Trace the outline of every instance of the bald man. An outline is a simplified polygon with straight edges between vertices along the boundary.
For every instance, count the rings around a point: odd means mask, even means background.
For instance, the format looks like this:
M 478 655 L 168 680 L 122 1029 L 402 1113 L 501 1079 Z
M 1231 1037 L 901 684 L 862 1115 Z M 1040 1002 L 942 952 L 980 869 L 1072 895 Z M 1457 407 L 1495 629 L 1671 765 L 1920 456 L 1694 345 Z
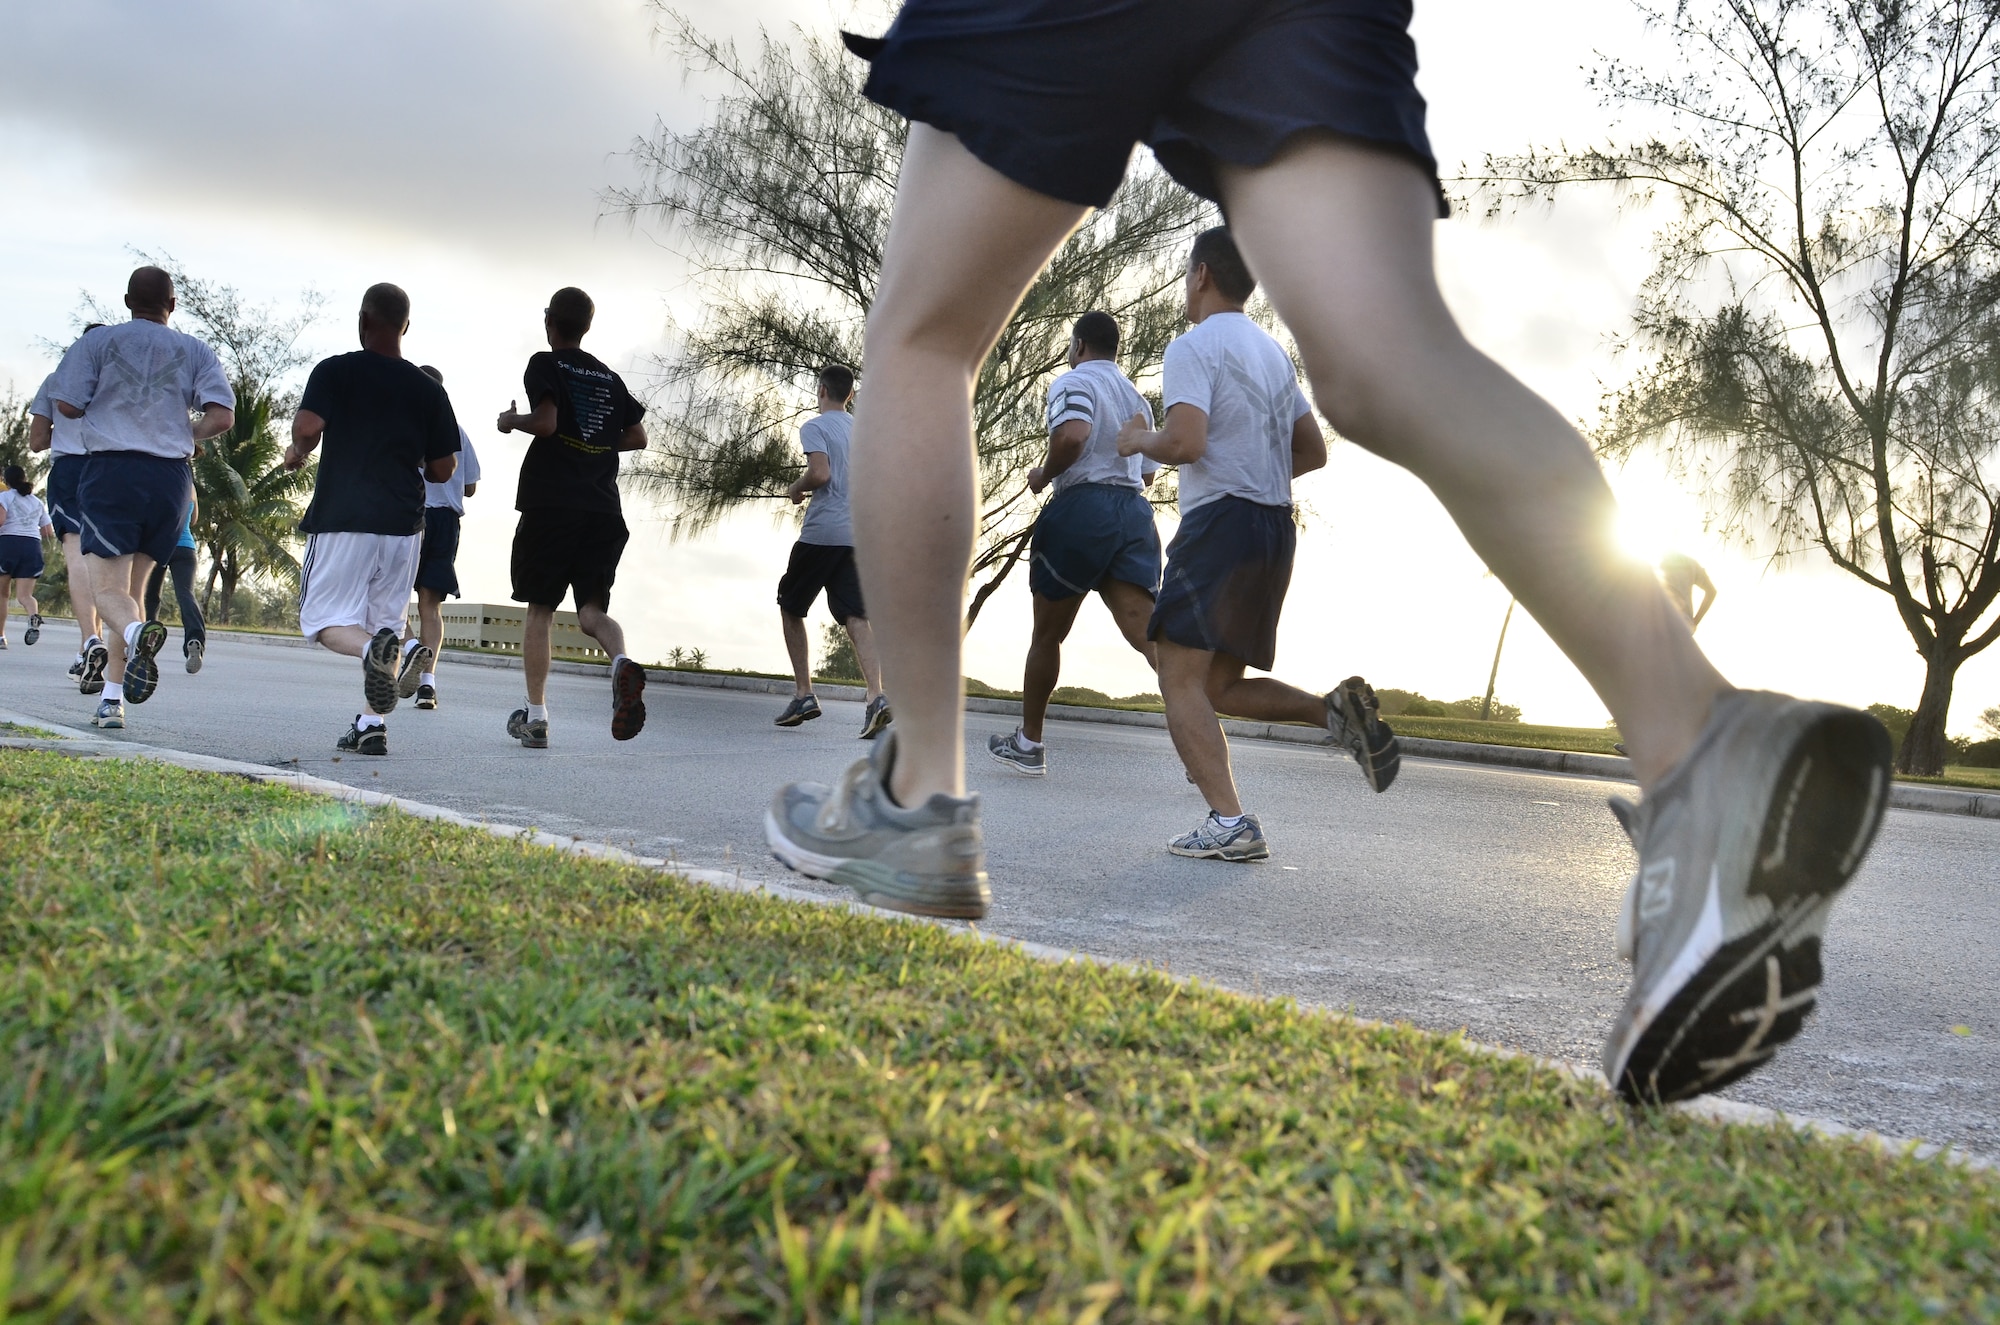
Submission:
M 233 428 L 235 395 L 215 353 L 204 343 L 167 325 L 177 305 L 172 277 L 159 267 L 144 266 L 131 273 L 124 301 L 132 319 L 86 333 L 66 353 L 45 393 L 63 418 L 81 421 L 80 439 L 86 458 L 77 482 L 81 549 L 107 650 L 104 692 L 91 721 L 102 728 L 123 729 L 125 700 L 142 704 L 154 693 L 160 673 L 155 658 L 168 636 L 163 624 L 146 621 L 131 589 L 135 576 L 142 585 L 153 565 L 171 558 L 193 500 L 191 462 L 198 443 Z

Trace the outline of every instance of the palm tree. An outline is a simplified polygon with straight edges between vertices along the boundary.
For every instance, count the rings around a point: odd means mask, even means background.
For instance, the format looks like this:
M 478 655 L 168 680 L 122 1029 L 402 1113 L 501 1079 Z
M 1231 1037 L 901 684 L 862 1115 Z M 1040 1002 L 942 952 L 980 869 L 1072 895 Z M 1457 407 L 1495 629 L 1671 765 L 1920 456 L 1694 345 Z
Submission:
M 251 381 L 236 382 L 238 404 L 235 426 L 204 445 L 193 466 L 199 512 L 193 534 L 210 559 L 210 570 L 203 594 L 203 608 L 217 624 L 228 624 L 239 580 L 250 572 L 270 577 L 297 590 L 300 568 L 296 552 L 297 526 L 315 480 L 312 467 L 287 472 L 279 462 L 284 448 L 272 426 L 273 393 Z

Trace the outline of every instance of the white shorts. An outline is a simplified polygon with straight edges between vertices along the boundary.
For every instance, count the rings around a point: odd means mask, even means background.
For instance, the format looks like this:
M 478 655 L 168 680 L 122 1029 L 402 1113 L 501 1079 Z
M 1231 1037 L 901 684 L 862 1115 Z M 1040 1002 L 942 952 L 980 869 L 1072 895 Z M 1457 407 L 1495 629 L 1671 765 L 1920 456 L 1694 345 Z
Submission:
M 386 628 L 403 635 L 421 553 L 423 534 L 391 535 L 331 531 L 308 536 L 301 572 L 300 632 L 313 642 L 325 628 L 357 625 L 372 634 Z

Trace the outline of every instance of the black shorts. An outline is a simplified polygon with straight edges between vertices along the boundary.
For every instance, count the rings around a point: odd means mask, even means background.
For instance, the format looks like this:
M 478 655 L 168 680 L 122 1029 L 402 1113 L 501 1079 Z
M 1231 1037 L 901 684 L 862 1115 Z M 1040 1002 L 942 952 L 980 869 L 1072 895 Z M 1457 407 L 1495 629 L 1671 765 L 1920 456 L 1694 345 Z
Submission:
M 1234 657 L 1259 670 L 1268 671 L 1274 666 L 1278 624 L 1293 568 L 1297 535 L 1291 508 L 1265 505 L 1234 496 L 1222 496 L 1187 513 L 1168 549 L 1163 584 L 1148 627 L 1148 638 Z
M 846 38 L 849 48 L 872 62 L 865 95 L 889 109 L 953 134 L 980 160 L 1019 184 L 1057 199 L 1103 207 L 1121 182 L 1135 142 L 1147 143 L 1173 178 L 1205 198 L 1221 202 L 1214 164 L 1262 165 L 1299 132 L 1324 130 L 1400 153 L 1436 177 L 1410 35 L 1411 0 L 907 0 L 884 39 Z
M 802 619 L 806 617 L 821 592 L 825 592 L 829 609 L 835 620 L 844 623 L 851 619 L 867 619 L 853 548 L 849 546 L 813 544 L 800 541 L 794 544 L 786 571 L 778 584 L 777 602 L 785 614 Z
M 630 533 L 618 512 L 542 506 L 521 512 L 511 556 L 512 597 L 515 601 L 559 609 L 567 592 L 573 590 L 576 607 L 608 608 L 616 571 Z
M 455 569 L 455 559 L 460 540 L 461 516 L 450 507 L 425 507 L 425 524 L 415 587 L 455 597 L 460 596 L 460 588 Z

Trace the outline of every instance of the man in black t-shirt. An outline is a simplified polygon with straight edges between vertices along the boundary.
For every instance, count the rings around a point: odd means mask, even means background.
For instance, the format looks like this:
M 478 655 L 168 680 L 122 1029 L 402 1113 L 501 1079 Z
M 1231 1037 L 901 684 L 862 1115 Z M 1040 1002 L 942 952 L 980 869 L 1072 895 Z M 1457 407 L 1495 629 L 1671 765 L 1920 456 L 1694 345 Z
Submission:
M 644 410 L 615 373 L 579 345 L 594 319 L 594 304 L 583 291 L 569 286 L 556 292 L 545 311 L 545 330 L 550 350 L 532 355 L 523 378 L 530 411 L 522 414 L 514 403 L 497 418 L 499 432 L 524 431 L 534 437 L 520 471 L 516 506 L 521 515 L 512 550 L 513 599 L 529 605 L 522 646 L 528 705 L 509 715 L 507 732 L 529 748 L 547 748 L 546 694 L 552 615 L 573 590 L 580 628 L 611 657 L 614 706 L 611 728 L 615 740 L 631 740 L 645 724 L 644 671 L 626 656 L 622 627 L 606 612 L 617 566 L 628 538 L 616 484 L 619 452 L 645 449 Z
M 460 432 L 444 389 L 402 357 L 401 340 L 408 327 L 410 303 L 403 289 L 378 283 L 364 294 L 359 317 L 360 350 L 324 360 L 313 369 L 297 412 L 284 466 L 296 471 L 324 440 L 314 493 L 299 529 L 309 536 L 301 573 L 301 632 L 334 652 L 363 659 L 365 706 L 336 748 L 368 755 L 387 754 L 385 715 L 413 692 L 431 657 L 415 638 L 402 645 L 424 528 L 425 479 L 442 483 L 455 471 Z

